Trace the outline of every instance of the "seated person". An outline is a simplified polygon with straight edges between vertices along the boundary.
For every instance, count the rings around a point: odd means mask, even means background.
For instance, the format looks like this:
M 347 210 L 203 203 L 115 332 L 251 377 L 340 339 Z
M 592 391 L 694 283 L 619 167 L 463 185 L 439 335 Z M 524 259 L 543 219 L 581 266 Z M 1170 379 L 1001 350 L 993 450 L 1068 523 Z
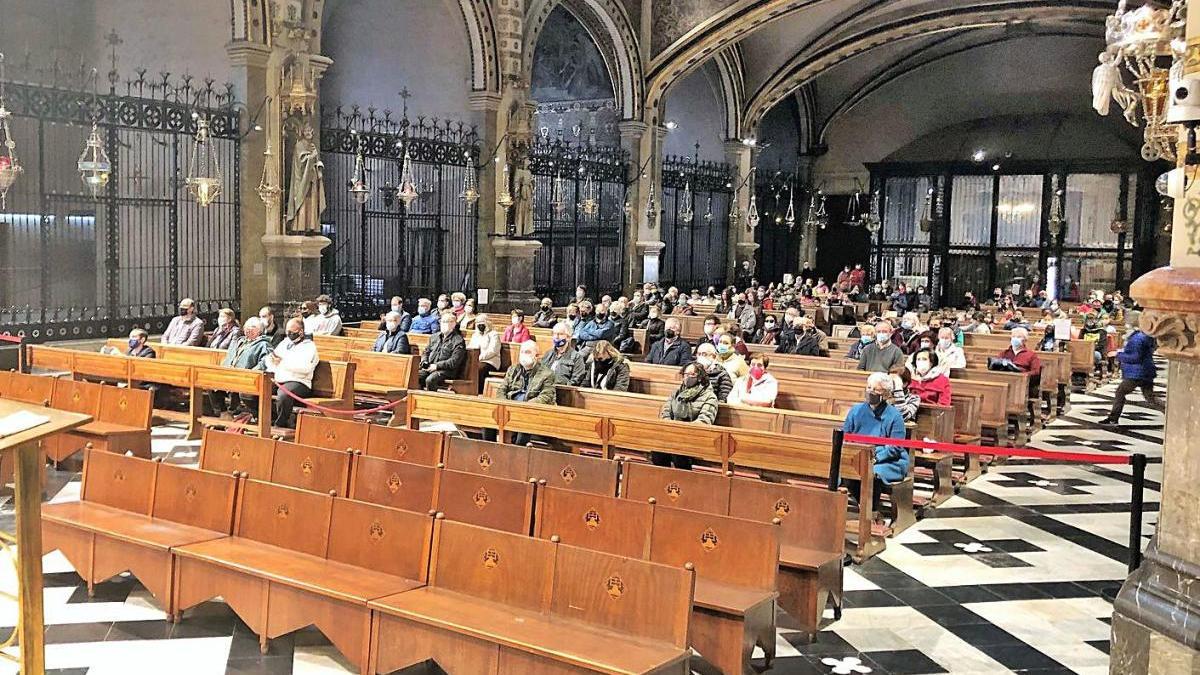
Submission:
M 241 328 L 237 325 L 236 316 L 231 308 L 222 308 L 218 313 L 217 326 L 208 339 L 206 347 L 220 349 L 228 349 L 235 339 L 241 335 Z
M 764 318 L 762 328 L 758 329 L 754 334 L 751 341 L 756 344 L 771 345 L 776 345 L 779 332 L 776 319 L 773 315 L 766 315 Z
M 660 418 L 670 420 L 697 424 L 710 425 L 715 423 L 718 410 L 718 402 L 710 386 L 704 370 L 696 363 L 689 363 L 680 369 L 681 385 L 664 403 L 660 411 Z M 657 466 L 672 466 L 679 469 L 690 470 L 694 461 L 690 456 L 659 452 L 651 452 L 651 462 Z
M 140 328 L 136 328 L 130 331 L 128 339 L 128 350 L 122 354 L 126 356 L 141 358 L 156 358 L 157 355 L 154 349 L 148 345 L 148 332 Z M 106 347 L 100 349 L 101 353 L 118 355 L 122 353 L 119 349 Z
M 556 323 L 552 329 L 553 348 L 545 353 L 542 358 L 542 363 L 548 367 L 554 372 L 557 384 L 576 386 L 581 386 L 585 378 L 586 360 L 572 345 L 572 328 L 568 321 L 563 320 Z
M 625 392 L 629 390 L 630 366 L 626 358 L 608 341 L 602 340 L 596 343 L 587 358 L 585 386 L 589 388 Z
M 664 323 L 663 339 L 653 343 L 646 359 L 647 363 L 662 365 L 682 366 L 693 361 L 691 346 L 679 336 L 682 329 L 680 320 L 671 316 Z
M 524 311 L 519 309 L 513 309 L 510 315 L 510 325 L 505 328 L 502 338 L 502 342 L 508 342 L 523 343 L 531 339 L 531 335 L 528 328 L 524 324 Z
M 467 299 L 465 294 L 461 292 L 454 292 L 450 294 L 451 310 L 457 319 L 460 319 L 463 314 L 467 311 L 466 303 Z
M 595 307 L 591 319 L 581 322 L 574 333 L 574 337 L 578 350 L 585 351 L 599 341 L 604 340 L 610 341 L 615 337 L 616 327 L 609 316 L 609 308 L 602 304 Z
M 265 358 L 266 370 L 273 373 L 275 384 L 278 390 L 276 396 L 276 413 L 274 426 L 284 428 L 292 428 L 293 424 L 291 416 L 295 403 L 293 397 L 288 395 L 285 390 L 301 398 L 311 395 L 312 377 L 319 360 L 315 343 L 304 333 L 304 321 L 298 317 L 293 317 L 286 323 L 286 338 Z
M 734 337 L 729 333 L 722 333 L 718 339 L 716 347 L 718 363 L 726 369 L 732 379 L 736 380 L 746 374 L 749 368 L 743 356 L 735 351 L 734 344 Z
M 1022 372 L 1028 372 L 1031 376 L 1031 387 L 1036 386 L 1040 377 L 1041 363 L 1035 352 L 1026 348 L 1026 343 L 1028 339 L 1028 329 L 1018 327 L 1011 331 L 1010 346 L 998 355 L 1000 358 L 1009 360 Z
M 1084 324 L 1079 333 L 1080 339 L 1091 343 L 1093 350 L 1093 362 L 1098 367 L 1103 359 L 1103 351 L 1107 342 L 1107 334 L 1105 328 L 1101 326 L 1095 313 L 1090 313 L 1085 316 Z
M 847 414 L 843 428 L 846 434 L 857 434 L 882 438 L 906 439 L 906 429 L 900 411 L 887 401 L 893 390 L 893 377 L 885 372 L 873 372 L 868 378 L 866 390 L 866 400 L 855 405 Z M 876 480 L 885 485 L 899 482 L 906 479 L 909 459 L 908 452 L 899 446 L 889 445 L 876 445 L 874 472 Z M 851 490 L 850 495 L 858 495 L 858 490 Z
M 417 316 L 413 318 L 411 322 L 410 331 L 414 333 L 425 334 L 432 334 L 437 332 L 439 323 L 439 314 L 432 311 L 432 302 L 427 298 L 419 298 L 418 303 Z
M 536 328 L 552 328 L 557 321 L 554 314 L 552 302 L 550 298 L 542 298 L 539 310 L 535 313 L 533 326 Z
M 258 317 L 263 328 L 263 334 L 269 338 L 273 348 L 281 343 L 285 337 L 285 331 L 276 323 L 274 313 L 270 306 L 263 306 L 259 312 Z
M 665 327 L 665 323 L 661 317 L 661 308 L 656 304 L 646 304 L 647 313 L 646 318 L 638 323 L 636 327 L 646 330 L 646 338 L 647 342 L 650 347 L 663 338 Z
M 537 358 L 537 343 L 531 340 L 520 344 L 518 363 L 512 365 L 505 374 L 504 381 L 497 390 L 498 397 L 502 399 L 552 405 L 556 405 L 556 380 L 554 372 Z M 533 438 L 530 434 L 517 432 L 512 442 L 517 445 L 528 445 Z
M 333 308 L 330 296 L 323 294 L 315 299 L 316 311 L 305 318 L 305 332 L 311 336 L 324 335 L 342 335 L 342 321 L 337 309 Z
M 403 298 L 400 296 L 392 296 L 390 304 L 390 311 L 398 314 L 400 318 L 400 330 L 406 333 L 411 329 L 412 317 L 403 307 Z M 380 315 L 380 321 L 377 329 L 381 331 L 385 330 L 386 312 Z
M 464 305 L 464 311 L 458 315 L 458 320 L 459 329 L 465 334 L 474 329 L 476 318 L 476 303 L 474 298 L 467 298 Z
M 1004 326 L 1004 330 L 1012 330 L 1018 327 L 1029 328 L 1029 323 L 1026 321 L 1023 310 L 1018 309 L 1014 311 L 1012 316 L 1006 322 Z
M 875 342 L 860 349 L 858 370 L 873 372 L 889 372 L 903 365 L 905 357 L 902 351 L 892 340 L 893 327 L 889 321 L 880 321 L 875 326 Z
M 204 346 L 204 321 L 197 314 L 194 300 L 185 297 L 179 304 L 179 315 L 172 318 L 161 338 L 161 343 L 171 345 Z
M 734 382 L 727 403 L 751 406 L 766 407 L 773 407 L 778 393 L 778 383 L 772 374 L 768 373 L 769 359 L 765 354 L 756 354 L 751 357 L 748 373 Z
M 863 348 L 875 341 L 875 327 L 869 323 L 855 329 L 859 333 L 858 339 L 854 340 L 846 354 L 846 358 L 852 360 L 858 360 Z
M 953 328 L 943 327 L 938 331 L 938 340 L 935 351 L 940 369 L 947 374 L 952 370 L 966 368 L 966 361 L 963 349 L 955 342 Z
M 817 329 L 811 317 L 803 316 L 797 320 L 799 327 L 796 337 L 796 346 L 793 353 L 800 355 L 817 356 L 828 356 L 828 337 L 824 332 Z
M 384 328 L 378 336 L 371 350 L 377 352 L 395 354 L 410 354 L 411 350 L 407 335 L 402 328 L 402 316 L 394 310 L 388 312 L 384 318 Z
M 909 391 L 918 396 L 921 402 L 944 406 L 950 406 L 952 401 L 951 382 L 945 370 L 939 368 L 939 359 L 937 353 L 928 349 L 920 349 L 910 357 L 909 368 L 912 378 L 909 384 Z
M 480 314 L 475 317 L 474 328 L 470 333 L 470 338 L 467 345 L 468 349 L 479 349 L 480 375 L 480 381 L 481 391 L 487 377 L 501 368 L 501 335 L 492 325 L 487 314 Z
M 252 370 L 267 370 L 267 358 L 275 348 L 270 339 L 262 330 L 262 321 L 253 317 L 246 321 L 242 330 L 232 341 L 221 364 L 222 366 Z M 209 402 L 215 413 L 224 416 L 227 409 L 236 409 L 242 407 L 243 402 L 246 406 L 254 407 L 257 403 L 256 397 L 242 401 L 240 394 L 214 390 L 209 392 Z
M 461 378 L 467 359 L 465 340 L 459 331 L 456 316 L 451 311 L 443 311 L 439 318 L 439 332 L 431 338 L 427 347 L 422 353 L 419 371 L 419 380 L 425 391 L 436 391 L 448 380 Z
M 733 387 L 733 380 L 723 366 L 718 362 L 716 347 L 708 342 L 703 342 L 698 346 L 696 359 L 707 375 L 710 386 L 720 403 L 727 402 Z

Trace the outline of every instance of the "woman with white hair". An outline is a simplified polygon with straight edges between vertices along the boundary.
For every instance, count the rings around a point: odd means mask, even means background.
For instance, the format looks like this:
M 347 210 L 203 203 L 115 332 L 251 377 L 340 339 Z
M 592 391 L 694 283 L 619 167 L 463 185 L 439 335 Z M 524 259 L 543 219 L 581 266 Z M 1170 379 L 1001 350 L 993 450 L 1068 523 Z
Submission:
M 488 376 L 500 369 L 501 365 L 501 335 L 491 323 L 488 314 L 479 314 L 474 317 L 474 328 L 470 333 L 468 344 L 468 349 L 479 349 L 480 379 L 481 393 L 483 385 Z
M 218 312 L 217 325 L 208 340 L 207 347 L 226 350 L 241 334 L 241 329 L 238 324 L 236 315 L 231 308 L 223 308 Z

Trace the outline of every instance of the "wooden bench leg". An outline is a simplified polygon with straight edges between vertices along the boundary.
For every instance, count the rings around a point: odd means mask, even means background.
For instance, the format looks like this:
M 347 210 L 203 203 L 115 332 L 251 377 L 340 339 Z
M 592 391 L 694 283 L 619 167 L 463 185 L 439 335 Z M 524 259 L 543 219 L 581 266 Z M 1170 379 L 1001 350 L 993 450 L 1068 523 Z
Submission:
M 953 456 L 948 455 L 938 459 L 934 466 L 934 491 L 929 505 L 937 506 L 954 496 L 953 476 Z
M 890 498 L 892 510 L 891 529 L 890 537 L 898 534 L 916 523 L 916 518 L 913 509 L 913 482 L 911 477 L 890 486 Z
M 822 586 L 819 571 L 808 570 L 781 566 L 777 580 L 778 600 L 780 608 L 787 612 L 800 626 L 799 633 L 804 643 L 810 643 L 816 639 L 824 609 L 830 596 L 830 588 Z
M 772 656 L 774 651 L 774 601 L 768 601 L 750 610 L 742 617 L 735 617 L 695 608 L 692 614 L 692 643 L 696 650 L 724 675 L 753 675 L 755 671 L 751 664 L 755 644 L 765 640 L 769 628 Z
M 371 668 L 372 673 L 389 673 L 430 660 L 436 662 L 441 669 L 448 673 L 496 673 L 499 665 L 499 649 L 497 645 L 481 640 L 398 618 L 383 613 L 376 624 L 377 628 Z

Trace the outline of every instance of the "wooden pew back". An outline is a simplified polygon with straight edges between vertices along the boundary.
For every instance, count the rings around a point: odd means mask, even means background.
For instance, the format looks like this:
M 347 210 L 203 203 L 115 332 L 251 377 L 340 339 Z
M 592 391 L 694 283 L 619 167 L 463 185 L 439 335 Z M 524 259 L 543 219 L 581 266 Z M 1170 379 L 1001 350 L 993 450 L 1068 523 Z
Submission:
M 648 557 L 654 508 L 650 502 L 584 493 L 543 486 L 538 493 L 534 536 L 547 539 L 558 535 L 564 543 L 613 554 L 643 559 Z
M 779 559 L 779 525 L 668 507 L 660 504 L 655 506 L 654 519 L 651 535 L 650 560 L 673 566 L 681 566 L 692 561 L 699 578 L 746 588 L 770 592 L 775 590 Z
M 157 466 L 154 461 L 115 453 L 90 451 L 85 454 L 85 466 L 80 500 L 101 504 L 125 511 L 150 516 L 153 503 L 154 481 Z
M 434 510 L 439 468 L 365 455 L 358 455 L 355 459 L 349 497 L 353 499 L 416 512 L 430 512 Z
M 0 396 L 36 405 L 44 405 L 51 402 L 53 397 L 57 378 L 43 375 L 33 375 L 12 371 L 5 371 L 1 383 Z
M 434 466 L 441 462 L 445 440 L 442 434 L 344 419 L 314 415 L 303 415 L 299 418 L 296 436 L 297 442 L 337 450 L 349 449 L 360 450 L 369 455 Z
M 237 481 L 231 473 L 220 473 L 159 462 L 155 479 L 154 496 L 151 513 L 153 517 L 208 530 L 228 534 L 232 533 Z
M 844 550 L 847 503 L 847 497 L 844 492 L 812 487 L 769 482 L 733 477 L 730 481 L 730 495 L 728 515 L 760 522 L 780 521 L 780 540 L 782 544 L 821 551 L 840 552 Z
M 513 533 L 439 518 L 435 526 L 434 547 L 430 566 L 429 585 L 458 592 L 479 600 L 495 602 L 535 612 L 548 611 L 553 580 L 555 544 L 547 540 L 528 537 L 523 533 Z
M 235 531 L 236 536 L 318 557 L 325 557 L 328 547 L 329 527 L 333 500 L 332 496 L 292 487 L 244 478 L 239 494 Z
M 527 535 L 531 530 L 535 482 L 512 480 L 459 471 L 441 470 L 438 474 L 436 509 L 451 520 L 470 523 L 499 530 Z
M 147 390 L 126 387 L 102 386 L 97 417 L 99 421 L 143 429 L 150 429 L 153 411 L 153 393 Z
M 427 579 L 429 554 L 432 543 L 433 519 L 429 514 L 396 509 L 376 504 L 338 498 L 333 500 L 329 526 L 327 559 L 370 570 L 423 582 Z
M 704 471 L 681 471 L 638 462 L 626 462 L 621 489 L 621 497 L 638 501 L 654 500 L 664 505 L 709 513 L 727 513 L 729 501 L 729 482 L 726 475 Z

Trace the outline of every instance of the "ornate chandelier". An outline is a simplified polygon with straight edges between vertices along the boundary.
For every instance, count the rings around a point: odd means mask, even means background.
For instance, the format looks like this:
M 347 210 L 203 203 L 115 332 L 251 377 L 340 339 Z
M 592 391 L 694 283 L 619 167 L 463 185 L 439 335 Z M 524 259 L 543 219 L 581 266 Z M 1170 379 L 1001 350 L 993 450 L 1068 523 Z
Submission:
M 201 207 L 208 207 L 222 192 L 222 180 L 216 152 L 211 144 L 209 123 L 206 118 L 193 112 L 193 117 L 197 122 L 197 130 L 194 138 L 192 155 L 185 185 L 189 193 Z
M 279 183 L 277 169 L 275 165 L 271 148 L 271 140 L 270 125 L 271 115 L 268 114 L 266 122 L 267 130 L 265 135 L 266 141 L 263 157 L 263 169 L 259 184 L 256 188 L 256 192 L 269 211 L 271 211 L 278 206 L 282 193 L 282 188 Z
M 586 175 L 584 186 L 584 197 L 580 203 L 580 209 L 583 214 L 587 216 L 595 216 L 598 210 L 598 202 L 596 195 L 595 187 L 592 175 L 589 171 Z
M 796 223 L 794 196 L 795 191 L 794 186 L 789 186 L 789 196 L 788 205 L 784 219 L 789 231 L 793 231 Z
M 460 197 L 469 205 L 473 205 L 479 200 L 480 196 L 476 180 L 476 175 L 477 168 L 469 151 L 464 152 L 466 169 L 463 184 L 463 188 Z
M 1122 109 L 1125 119 L 1132 125 L 1139 126 L 1138 112 L 1139 108 L 1145 125 L 1141 155 L 1147 161 L 1163 159 L 1174 161 L 1178 127 L 1167 122 L 1170 71 L 1181 66 L 1186 45 L 1184 38 L 1184 16 L 1186 0 L 1174 0 L 1168 9 L 1160 9 L 1149 3 L 1133 11 L 1126 11 L 1126 0 L 1119 0 L 1116 12 L 1106 19 L 1106 50 L 1099 55 L 1100 64 L 1094 69 L 1092 78 L 1093 106 L 1100 115 L 1107 115 L 1111 101 L 1115 100 Z M 1134 88 L 1126 86 L 1121 69 L 1122 65 L 1132 75 Z
M 869 209 L 862 217 L 862 223 L 866 230 L 872 234 L 877 234 L 882 227 L 881 212 L 881 191 L 875 190 L 872 194 Z
M 653 183 L 651 183 L 647 198 L 645 214 L 647 218 L 648 227 L 654 228 L 657 212 L 655 204 L 655 187 Z
M 365 204 L 370 197 L 371 189 L 365 180 L 365 165 L 362 147 L 363 143 L 361 134 L 352 130 L 351 132 L 355 137 L 356 141 L 355 154 L 355 166 L 353 175 L 350 182 L 348 191 L 356 203 L 360 205 Z
M 6 208 L 6 196 L 9 189 L 23 171 L 23 167 L 19 163 L 16 154 L 16 144 L 10 130 L 8 120 L 11 114 L 5 107 L 4 94 L 4 84 L 5 78 L 3 62 L 4 56 L 0 53 L 0 209 Z
M 810 199 L 810 203 L 805 221 L 806 228 L 813 229 L 825 229 L 830 221 L 826 209 L 825 196 L 822 190 L 818 188 Z
M 692 205 L 693 197 L 693 193 L 690 186 L 690 179 L 684 183 L 685 185 L 681 200 L 681 205 L 678 214 L 680 220 L 689 225 L 693 219 L 695 214 Z
M 930 187 L 927 191 L 924 200 L 923 210 L 918 225 L 921 232 L 926 233 L 932 232 L 933 220 L 932 216 L 933 210 L 932 204 L 933 200 L 934 188 Z
M 103 142 L 99 135 L 97 122 L 94 118 L 91 131 L 86 141 L 85 146 L 77 162 L 77 168 L 81 175 L 82 181 L 90 190 L 93 197 L 98 196 L 100 191 L 108 184 L 111 173 L 111 163 L 103 146 Z
M 420 197 L 420 193 L 416 186 L 412 170 L 412 164 L 409 151 L 406 143 L 402 161 L 403 165 L 399 187 L 397 188 L 396 197 L 402 201 L 406 209 L 410 206 L 413 201 Z

